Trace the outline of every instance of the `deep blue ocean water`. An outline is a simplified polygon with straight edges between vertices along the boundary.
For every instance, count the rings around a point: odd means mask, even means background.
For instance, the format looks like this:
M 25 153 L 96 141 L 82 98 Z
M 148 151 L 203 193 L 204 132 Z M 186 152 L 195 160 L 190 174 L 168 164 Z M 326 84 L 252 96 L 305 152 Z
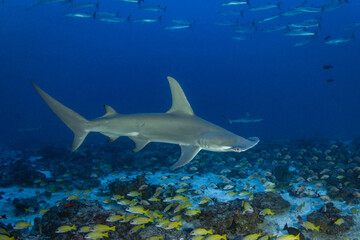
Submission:
M 133 19 L 162 16 L 162 23 L 106 23 L 95 20 L 66 17 L 65 12 L 93 12 L 94 9 L 69 9 L 70 4 L 43 4 L 26 11 L 36 0 L 6 1 L 0 5 L 0 141 L 3 146 L 18 148 L 56 144 L 71 145 L 73 135 L 42 101 L 30 84 L 31 79 L 56 99 L 91 120 L 104 114 L 103 104 L 108 104 L 120 113 L 165 112 L 171 105 L 171 97 L 166 76 L 172 76 L 180 82 L 196 114 L 203 118 L 226 128 L 244 137 L 257 136 L 262 140 L 323 138 L 330 139 L 353 139 L 359 136 L 360 130 L 360 92 L 360 27 L 345 31 L 341 29 L 359 20 L 360 2 L 354 0 L 335 10 L 321 13 L 306 13 L 295 16 L 283 17 L 264 23 L 256 23 L 256 32 L 241 34 L 233 33 L 233 27 L 214 25 L 216 21 L 231 20 L 237 23 L 250 25 L 254 21 L 279 14 L 300 5 L 302 1 L 283 1 L 281 8 L 254 12 L 249 12 L 249 6 L 220 7 L 221 0 L 211 1 L 168 1 L 146 0 L 141 4 L 167 6 L 167 11 L 160 13 L 144 12 L 135 4 L 111 0 L 100 0 L 100 11 L 118 12 L 122 16 L 129 16 Z M 268 33 L 261 31 L 270 27 L 322 18 L 315 40 L 299 48 L 292 45 L 307 38 L 284 36 L 286 30 Z M 265 119 L 259 123 L 228 125 L 224 117 L 235 118 L 243 117 L 246 112 Z M 190 29 L 168 31 L 163 29 L 174 19 L 183 19 L 196 21 Z M 330 35 L 332 39 L 352 36 L 356 38 L 348 42 L 336 45 L 325 44 L 324 38 Z M 244 10 L 244 17 L 235 16 L 219 16 L 219 11 Z M 106 141 L 104 137 L 92 133 L 84 143 Z M 337 1 L 307 1 L 306 6 L 321 6 Z M 277 1 L 252 0 L 251 7 Z M 250 36 L 248 40 L 240 41 L 231 38 L 240 35 Z M 329 63 L 334 69 L 325 70 L 321 67 Z

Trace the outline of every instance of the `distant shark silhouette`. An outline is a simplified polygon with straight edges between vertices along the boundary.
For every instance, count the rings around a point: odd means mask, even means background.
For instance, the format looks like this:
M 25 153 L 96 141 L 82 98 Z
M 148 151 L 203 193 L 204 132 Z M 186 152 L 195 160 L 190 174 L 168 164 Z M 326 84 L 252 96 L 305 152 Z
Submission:
M 226 118 L 229 124 L 236 123 L 255 123 L 263 121 L 263 119 L 261 118 L 257 118 L 253 117 L 248 113 L 246 113 L 245 117 L 243 117 L 239 119 L 230 119 Z
M 122 136 L 127 136 L 135 142 L 136 146 L 134 152 L 141 151 L 149 142 L 158 142 L 175 144 L 179 144 L 181 148 L 181 154 L 179 160 L 170 168 L 176 168 L 184 166 L 192 160 L 201 149 L 205 150 L 219 152 L 241 152 L 249 149 L 256 145 L 260 140 L 256 137 L 246 139 L 230 132 L 220 127 L 200 118 L 195 115 L 179 83 L 173 77 L 168 77 L 172 95 L 172 107 L 165 113 L 118 114 L 114 109 L 109 106 L 105 105 L 106 115 L 92 120 L 88 120 L 59 102 L 40 89 L 34 82 L 32 83 L 37 92 L 53 111 L 74 133 L 74 140 L 70 151 L 75 151 L 82 143 L 89 132 L 99 132 L 109 137 L 109 141 L 113 141 Z

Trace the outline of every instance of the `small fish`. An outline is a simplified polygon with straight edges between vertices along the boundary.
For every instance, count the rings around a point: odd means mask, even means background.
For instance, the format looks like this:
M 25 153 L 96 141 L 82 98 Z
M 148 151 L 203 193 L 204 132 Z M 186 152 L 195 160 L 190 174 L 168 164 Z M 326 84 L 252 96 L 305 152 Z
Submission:
M 169 220 L 172 222 L 176 222 L 180 221 L 182 216 L 181 215 L 177 215 L 173 217 Z
M 320 226 L 317 226 L 317 227 L 312 223 L 308 221 L 304 222 L 303 221 L 302 225 L 306 230 L 310 230 L 314 231 L 315 230 L 319 232 Z
M 14 229 L 19 230 L 23 229 L 27 229 L 28 227 L 32 227 L 31 223 L 29 221 L 29 223 L 22 221 L 18 222 L 17 222 L 14 227 Z
M 168 205 L 164 208 L 163 212 L 164 211 L 165 212 L 169 211 L 174 204 L 175 203 L 172 203 Z
M 243 240 L 256 240 L 261 236 L 261 232 L 260 232 L 256 234 L 251 234 L 244 237 Z
M 283 230 L 288 232 L 288 234 L 296 236 L 299 235 L 299 240 L 305 240 L 305 237 L 303 233 L 300 233 L 302 232 L 298 229 L 293 227 L 288 227 L 288 226 L 286 223 L 283 229 Z
M 0 240 L 15 240 L 15 238 L 13 235 L 12 237 L 5 235 L 0 235 Z
M 47 212 L 51 210 L 49 209 L 43 209 L 39 211 L 39 215 L 43 215 Z
M 95 17 L 94 13 L 88 13 L 84 12 L 86 13 L 67 13 L 64 15 L 68 17 L 81 18 L 93 18 Z
M 135 214 L 144 214 L 148 216 L 148 214 L 149 210 L 145 210 L 142 206 L 131 206 L 133 207 L 129 207 L 125 210 L 128 212 Z
M 218 234 L 214 235 L 212 235 L 208 236 L 205 240 L 222 240 L 220 239 L 226 240 L 227 238 L 226 239 L 226 234 L 225 234 L 222 236 Z
M 246 212 L 250 213 L 253 213 L 254 211 L 253 207 L 246 201 L 242 201 L 242 204 L 244 208 L 244 213 L 248 213 Z
M 330 83 L 334 81 L 334 79 L 327 79 L 327 82 Z
M 58 227 L 57 231 L 55 232 L 58 233 L 64 233 L 68 232 L 72 230 L 76 230 L 76 229 L 75 225 L 71 226 L 66 225 Z
M 98 224 L 94 226 L 91 230 L 93 232 L 102 232 L 115 231 L 116 226 L 111 227 L 107 225 L 102 224 Z
M 192 24 L 184 24 L 180 25 L 168 26 L 163 29 L 167 30 L 177 30 L 186 29 L 190 29 L 192 28 Z
M 335 39 L 330 39 L 326 41 L 325 40 L 325 44 L 333 45 L 337 45 L 339 44 L 348 42 L 354 39 L 355 39 L 355 35 L 353 33 L 351 37 L 346 37 Z
M 145 228 L 145 224 L 140 225 L 134 226 L 134 227 L 130 229 L 130 234 L 136 233 L 137 232 L 141 229 L 144 229 Z
M 256 6 L 249 8 L 249 11 L 258 11 L 271 9 L 276 8 L 281 9 L 281 2 L 280 2 L 276 4 L 268 4 Z
M 89 226 L 84 226 L 80 228 L 79 231 L 81 233 L 86 233 L 90 232 L 91 227 Z
M 203 205 L 209 203 L 211 200 L 211 198 L 207 196 L 206 196 L 202 197 L 202 198 L 199 203 L 199 205 Z
M 263 209 L 260 213 L 260 215 L 265 215 L 263 216 L 269 215 L 273 216 L 275 214 L 270 210 L 272 209 L 267 208 L 265 209 Z
M 71 5 L 70 8 L 74 9 L 83 8 L 94 8 L 99 9 L 99 6 L 100 2 L 94 3 L 90 3 L 91 2 L 87 3 L 80 3 Z
M 0 219 L 7 219 L 6 214 L 2 215 L 0 215 Z
M 153 218 L 141 217 L 137 217 L 130 221 L 130 224 L 134 225 L 138 225 L 145 224 L 150 222 L 154 222 Z
M 142 193 L 138 191 L 130 191 L 127 195 L 127 196 L 134 197 L 141 197 L 142 195 Z
M 138 217 L 138 215 L 126 215 L 124 220 L 122 220 L 119 222 L 126 223 L 124 222 L 129 222 L 133 219 L 134 219 Z
M 125 216 L 123 215 L 113 215 L 109 217 L 105 220 L 108 222 L 114 222 L 122 220 L 125 220 Z
M 190 235 L 195 236 L 201 236 L 209 234 L 213 234 L 213 233 L 212 229 L 208 230 L 202 228 L 198 228 L 193 230 L 190 232 Z
M 297 207 L 295 212 L 298 213 L 300 212 L 305 205 L 305 201 Z
M 188 216 L 195 216 L 201 213 L 201 210 L 200 209 L 196 210 L 192 209 L 188 209 L 184 214 Z
M 249 0 L 245 1 L 233 1 L 220 3 L 220 6 L 229 6 L 244 5 L 249 5 Z
M 230 196 L 230 197 L 238 195 L 238 193 L 236 192 L 228 192 L 227 191 L 226 196 Z
M 146 239 L 147 240 L 160 240 L 165 238 L 162 236 L 154 236 Z
M 203 240 L 206 238 L 203 236 L 195 236 L 190 239 L 192 240 Z
M 262 118 L 258 118 L 251 116 L 249 113 L 245 113 L 247 114 L 243 117 L 239 119 L 227 119 L 228 123 L 231 125 L 233 123 L 255 123 L 263 121 L 263 119 Z
M 189 202 L 189 201 L 188 197 L 181 195 L 177 195 L 173 197 L 172 200 L 174 201 L 185 202 Z
M 334 222 L 334 224 L 339 226 L 344 223 L 344 219 L 342 218 L 340 218 Z
M 296 236 L 289 234 L 291 235 L 284 235 L 277 237 L 277 240 L 299 240 L 300 235 L 299 234 Z
M 146 18 L 134 19 L 133 22 L 142 23 L 153 23 L 160 22 L 162 21 L 162 17 L 161 16 L 158 18 Z
M 124 199 L 124 196 L 120 195 L 114 195 L 111 199 L 111 200 L 118 201 L 121 199 Z
M 331 65 L 324 65 L 322 68 L 326 70 L 331 69 L 334 67 Z
M 359 210 L 358 210 L 354 207 L 353 207 L 349 210 L 354 214 L 359 215 Z
M 85 237 L 85 239 L 100 239 L 104 237 L 107 237 L 108 239 L 108 232 L 103 233 L 101 232 L 90 232 L 92 233 L 88 233 Z
M 180 222 L 170 222 L 166 227 L 165 225 L 165 229 L 170 230 L 170 229 L 174 229 L 174 228 L 178 230 L 179 232 L 180 230 L 181 225 L 182 227 L 182 221 L 178 221 Z
M 167 8 L 168 7 L 152 6 L 142 6 L 139 8 L 145 11 L 158 12 L 166 12 Z
M 183 203 L 179 205 L 174 209 L 174 213 L 180 212 L 182 210 L 186 208 L 191 207 L 191 204 L 187 203 Z
M 76 195 L 71 195 L 67 197 L 67 200 L 73 200 L 80 199 L 80 196 Z

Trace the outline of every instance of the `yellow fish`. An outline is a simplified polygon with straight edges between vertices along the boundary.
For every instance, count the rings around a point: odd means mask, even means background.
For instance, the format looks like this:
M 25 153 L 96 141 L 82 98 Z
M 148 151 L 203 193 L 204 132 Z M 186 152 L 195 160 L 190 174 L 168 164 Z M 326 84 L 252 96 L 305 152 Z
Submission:
M 142 227 L 144 230 L 145 226 L 143 223 L 142 225 L 138 225 L 130 229 L 130 234 L 131 234 L 138 232 Z
M 190 239 L 192 240 L 203 240 L 206 238 L 203 236 L 195 236 Z
M 152 218 L 160 219 L 164 216 L 157 211 L 149 211 L 149 212 L 148 216 Z
M 125 210 L 128 212 L 135 214 L 144 214 L 148 216 L 148 214 L 149 210 L 145 210 L 142 206 L 131 206 L 133 207 L 129 207 Z
M 141 217 L 137 217 L 130 221 L 130 224 L 134 225 L 138 225 L 145 224 L 150 222 L 154 222 L 153 218 Z
M 208 236 L 205 240 L 218 240 L 222 239 L 226 240 L 227 238 L 226 239 L 226 234 L 223 235 L 223 236 L 216 234 L 217 235 L 212 235 Z
M 174 213 L 180 212 L 182 210 L 186 208 L 191 207 L 191 204 L 187 203 L 183 203 L 179 205 L 174 209 Z
M 111 226 L 100 224 L 98 224 L 94 226 L 91 230 L 93 232 L 102 232 L 115 231 L 115 227 L 117 226 L 109 227 Z
M 200 200 L 199 205 L 201 205 L 206 204 L 211 201 L 211 198 L 207 196 L 205 196 Z
M 250 213 L 254 212 L 254 210 L 252 206 L 246 201 L 243 201 L 244 212 L 249 212 Z
M 39 215 L 42 215 L 49 211 L 51 209 L 43 209 L 39 211 Z
M 192 209 L 188 209 L 184 214 L 188 216 L 193 216 L 197 215 L 201 213 L 201 210 L 200 209 L 196 210 Z
M 349 210 L 354 214 L 359 215 L 359 210 L 358 210 L 354 207 L 353 207 Z
M 244 237 L 243 240 L 256 240 L 261 236 L 261 232 L 260 232 L 256 234 L 251 234 Z
M 138 191 L 132 191 L 128 193 L 127 196 L 134 197 L 138 197 L 142 196 L 142 193 Z
M 342 218 L 340 218 L 334 222 L 334 224 L 339 225 L 339 226 L 344 223 L 344 219 Z
M 173 217 L 169 220 L 172 222 L 177 222 L 181 220 L 181 215 L 177 215 Z
M 234 196 L 238 195 L 238 193 L 236 192 L 227 192 L 226 195 L 231 197 Z
M 76 195 L 71 195 L 67 197 L 67 200 L 75 200 L 80 198 L 80 196 Z
M 190 235 L 195 236 L 201 236 L 209 234 L 213 234 L 213 233 L 212 229 L 208 230 L 202 228 L 198 228 L 193 230 L 190 232 Z
M 124 199 L 124 196 L 120 195 L 114 195 L 111 199 L 111 200 L 118 201 L 121 199 Z
M 169 230 L 170 229 L 174 229 L 174 228 L 180 231 L 180 226 L 182 226 L 182 221 L 178 221 L 180 222 L 170 222 L 166 227 L 165 225 L 165 229 Z
M 91 227 L 89 226 L 84 226 L 80 228 L 79 231 L 81 233 L 86 233 L 90 232 Z
M 296 235 L 298 236 L 290 235 L 283 235 L 279 237 L 277 237 L 277 240 L 299 240 L 300 236 L 300 234 Z
M 186 197 L 182 195 L 177 195 L 173 197 L 172 200 L 175 201 L 185 202 L 189 202 L 189 199 Z
M 274 213 L 270 210 L 272 209 L 267 208 L 265 209 L 263 209 L 260 213 L 260 215 L 264 215 L 264 216 L 268 215 L 272 215 L 273 217 Z
M 6 235 L 0 235 L 0 240 L 15 240 L 14 236 L 10 237 Z
M 168 207 L 167 205 L 163 211 L 165 212 L 169 211 L 174 204 L 175 203 L 172 203 L 168 205 Z
M 164 239 L 164 237 L 162 236 L 158 237 L 160 236 L 154 236 L 146 239 L 147 240 L 157 240 Z
M 154 197 L 152 197 L 148 199 L 148 201 L 155 202 L 161 202 L 161 199 Z
M 131 221 L 133 219 L 138 217 L 138 215 L 126 215 L 124 220 L 123 220 L 119 222 L 123 222 L 122 223 Z
M 303 222 L 302 225 L 306 230 L 310 230 L 309 229 L 313 231 L 315 230 L 319 232 L 319 230 L 320 226 L 318 226 L 316 227 L 313 223 L 306 221 L 307 222 Z
M 64 226 L 60 226 L 57 230 L 56 233 L 64 233 L 68 232 L 72 230 L 76 230 L 76 229 L 75 225 L 71 226 L 65 225 Z
M 85 239 L 100 239 L 104 237 L 107 237 L 108 239 L 108 232 L 103 233 L 101 232 L 90 232 L 92 233 L 88 233 L 85 237 Z
M 33 227 L 32 226 L 30 222 L 29 223 L 21 221 L 22 222 L 17 222 L 14 227 L 14 229 L 18 230 L 25 229 L 29 227 Z
M 123 215 L 111 215 L 113 216 L 109 216 L 106 220 L 108 222 L 115 222 L 121 220 L 125 220 L 125 216 Z

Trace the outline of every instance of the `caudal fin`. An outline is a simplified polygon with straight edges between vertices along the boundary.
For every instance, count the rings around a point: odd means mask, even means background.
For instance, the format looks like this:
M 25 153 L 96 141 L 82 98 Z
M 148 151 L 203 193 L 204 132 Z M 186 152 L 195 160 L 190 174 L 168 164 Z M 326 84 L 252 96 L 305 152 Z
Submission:
M 64 123 L 67 126 L 72 130 L 74 134 L 74 138 L 73 143 L 71 149 L 72 152 L 76 150 L 82 143 L 90 131 L 88 129 L 89 125 L 89 121 L 87 120 L 79 114 L 68 108 L 53 98 L 41 89 L 33 82 L 32 83 L 35 89 L 41 97 L 51 109 Z

